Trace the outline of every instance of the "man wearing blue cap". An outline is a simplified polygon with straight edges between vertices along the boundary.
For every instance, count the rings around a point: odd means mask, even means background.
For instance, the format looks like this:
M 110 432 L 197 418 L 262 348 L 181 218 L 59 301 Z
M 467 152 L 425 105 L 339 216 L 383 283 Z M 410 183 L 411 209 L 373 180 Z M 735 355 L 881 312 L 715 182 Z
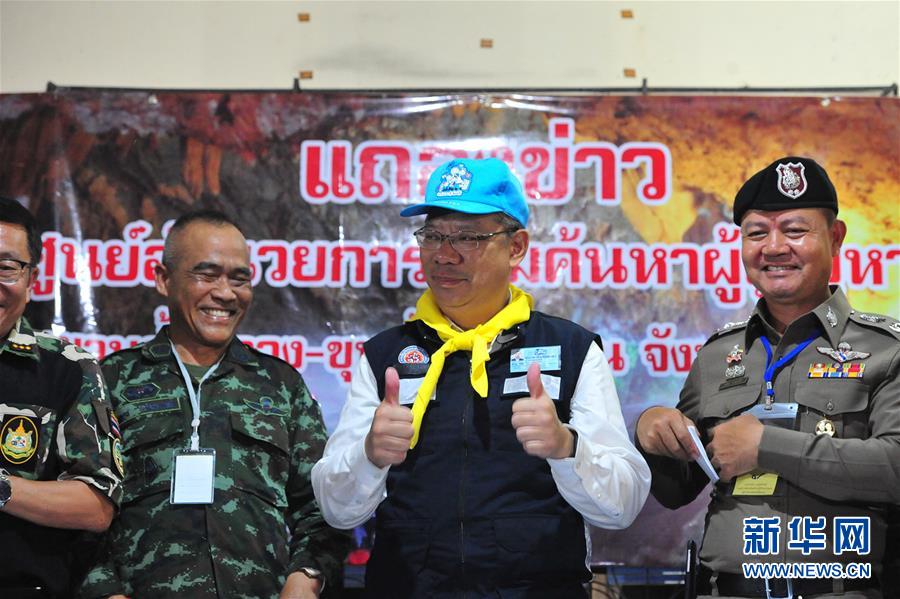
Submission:
M 692 502 L 710 482 L 694 460 L 699 455 L 688 428 L 696 425 L 720 477 L 714 486 L 707 515 L 696 588 L 702 596 L 880 599 L 879 578 L 886 542 L 886 509 L 900 500 L 900 323 L 889 317 L 854 311 L 841 289 L 829 286 L 833 260 L 839 253 L 847 228 L 837 217 L 837 193 L 824 169 L 812 159 L 790 156 L 777 160 L 750 178 L 735 196 L 734 222 L 741 227 L 743 261 L 749 280 L 763 296 L 748 320 L 723 326 L 706 343 L 692 366 L 676 408 L 652 407 L 640 415 L 635 436 L 653 471 L 652 494 L 664 505 L 673 509 Z M 752 569 L 774 563 L 778 569 Z
M 364 523 L 377 509 L 375 542 L 365 579 L 370 597 L 519 597 L 555 599 L 586 596 L 583 586 L 589 579 L 585 522 L 607 528 L 628 527 L 642 507 L 649 488 L 649 469 L 628 439 L 611 373 L 598 336 L 571 322 L 532 310 L 532 296 L 509 284 L 511 272 L 527 255 L 529 210 L 520 184 L 504 163 L 496 159 L 476 160 L 458 159 L 438 167 L 429 180 L 424 203 L 404 209 L 401 216 L 426 215 L 425 225 L 415 232 L 428 289 L 418 301 L 414 319 L 370 338 L 338 425 L 312 475 L 316 496 L 330 525 L 345 529 Z

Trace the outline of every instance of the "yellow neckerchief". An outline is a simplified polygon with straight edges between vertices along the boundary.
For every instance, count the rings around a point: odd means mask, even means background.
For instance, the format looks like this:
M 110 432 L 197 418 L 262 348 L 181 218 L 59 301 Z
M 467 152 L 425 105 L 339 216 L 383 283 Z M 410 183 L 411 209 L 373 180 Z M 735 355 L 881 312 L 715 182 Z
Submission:
M 481 397 L 486 397 L 488 392 L 488 380 L 485 363 L 490 359 L 489 346 L 501 332 L 529 319 L 533 303 L 533 297 L 514 286 L 510 285 L 511 298 L 508 304 L 487 322 L 467 331 L 460 331 L 454 328 L 438 307 L 429 288 L 416 303 L 416 311 L 413 320 L 421 320 L 428 326 L 436 331 L 444 343 L 431 357 L 431 362 L 412 407 L 414 433 L 410 445 L 411 450 L 417 444 L 422 420 L 444 366 L 446 356 L 460 350 L 472 351 L 470 382 L 473 388 Z

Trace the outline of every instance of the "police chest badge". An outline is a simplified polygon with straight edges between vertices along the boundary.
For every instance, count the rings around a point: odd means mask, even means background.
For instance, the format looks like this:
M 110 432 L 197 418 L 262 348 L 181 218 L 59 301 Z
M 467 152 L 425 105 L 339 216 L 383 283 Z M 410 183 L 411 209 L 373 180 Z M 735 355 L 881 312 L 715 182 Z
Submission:
M 35 422 L 32 418 L 25 416 L 14 416 L 5 421 L 0 431 L 0 452 L 5 462 L 14 466 L 21 467 L 31 461 L 37 450 L 39 439 L 39 432 Z
M 726 357 L 726 363 L 727 365 L 725 373 L 726 379 L 735 379 L 741 377 L 745 374 L 745 368 L 742 363 L 743 353 L 744 350 L 737 345 L 736 344 Z
M 834 360 L 840 363 L 848 362 L 854 360 L 861 360 L 870 357 L 872 353 L 866 352 L 861 352 L 853 350 L 850 344 L 846 342 L 840 342 L 836 350 L 829 347 L 817 347 L 817 351 L 822 354 L 830 357 Z
M 796 199 L 803 195 L 807 189 L 807 182 L 805 178 L 805 166 L 801 163 L 780 163 L 776 168 L 778 175 L 777 187 L 779 192 L 792 199 Z
M 859 318 L 867 322 L 873 323 L 875 324 L 880 323 L 886 320 L 883 316 L 876 315 L 864 313 L 859 313 Z

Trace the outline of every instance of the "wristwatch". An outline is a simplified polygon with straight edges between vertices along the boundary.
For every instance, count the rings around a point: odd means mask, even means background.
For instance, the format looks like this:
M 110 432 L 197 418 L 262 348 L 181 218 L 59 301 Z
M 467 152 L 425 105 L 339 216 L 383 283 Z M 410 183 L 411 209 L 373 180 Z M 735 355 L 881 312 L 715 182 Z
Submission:
M 11 498 L 11 485 L 9 481 L 9 474 L 5 469 L 0 469 L 0 509 L 2 509 Z
M 311 579 L 318 580 L 320 583 L 319 594 L 324 590 L 325 580 L 323 574 L 320 570 L 310 567 L 301 567 L 297 570 L 302 573 Z

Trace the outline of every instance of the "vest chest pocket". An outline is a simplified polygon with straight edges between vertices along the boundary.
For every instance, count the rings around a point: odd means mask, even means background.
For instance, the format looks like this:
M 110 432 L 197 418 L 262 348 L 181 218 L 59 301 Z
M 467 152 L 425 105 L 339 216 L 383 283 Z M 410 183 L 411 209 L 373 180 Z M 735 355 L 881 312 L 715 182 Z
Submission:
M 232 449 L 232 475 L 235 487 L 243 491 L 251 493 L 280 508 L 287 507 L 286 488 L 290 472 L 289 434 L 283 417 L 274 415 L 264 415 L 259 413 L 238 411 L 230 413 L 233 440 Z
M 868 437 L 869 386 L 857 380 L 838 379 L 834 380 L 801 380 L 795 389 L 794 396 L 799 405 L 800 417 L 800 431 L 810 433 L 822 434 L 833 427 L 835 438 L 856 438 L 863 439 Z

